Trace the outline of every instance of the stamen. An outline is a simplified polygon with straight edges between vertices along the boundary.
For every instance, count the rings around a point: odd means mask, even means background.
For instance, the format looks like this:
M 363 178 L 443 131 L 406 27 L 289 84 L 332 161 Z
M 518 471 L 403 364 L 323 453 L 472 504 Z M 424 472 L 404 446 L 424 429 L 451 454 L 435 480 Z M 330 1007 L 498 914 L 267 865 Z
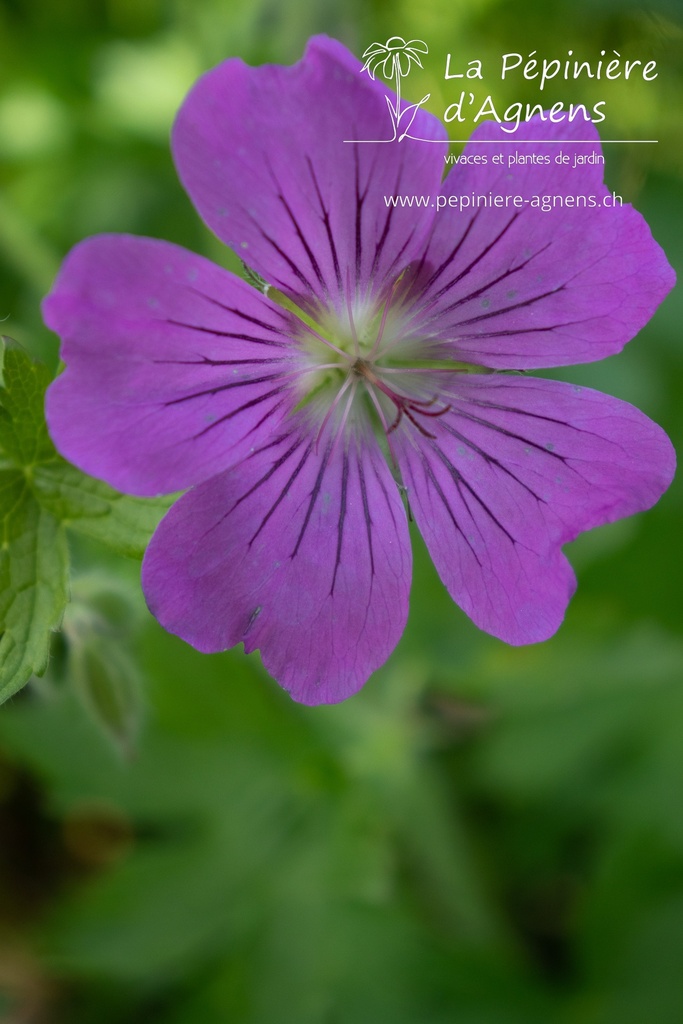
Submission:
M 316 437 L 314 449 L 317 455 L 320 439 L 330 419 L 344 394 L 355 380 L 350 373 L 346 379 L 331 404 L 322 422 Z M 345 413 L 344 422 L 348 412 L 348 408 Z
M 394 420 L 388 430 L 386 434 L 392 433 L 398 426 L 402 418 L 404 410 L 401 406 L 397 406 L 397 412 Z
M 371 383 L 366 380 L 366 390 L 376 410 L 386 437 L 388 449 L 395 469 L 398 470 L 399 466 L 398 461 L 389 436 L 391 432 L 388 428 L 386 418 Z
M 397 415 L 389 428 L 385 428 L 387 436 L 397 428 L 404 414 L 424 436 L 434 439 L 435 435 L 429 433 L 416 418 L 414 414 L 432 418 L 437 418 L 442 416 L 450 410 L 451 406 L 446 404 L 442 409 L 434 410 L 429 409 L 438 399 L 436 395 L 431 400 L 423 400 L 411 399 L 393 390 L 374 373 L 363 366 L 358 372 L 362 374 L 368 385 L 373 384 L 393 402 L 397 409 Z M 357 363 L 354 367 L 355 371 Z
M 345 369 L 338 363 L 330 363 L 328 364 L 313 364 L 285 374 L 278 375 L 278 379 L 283 380 L 297 377 L 307 373 L 332 369 Z
M 394 282 L 391 287 L 385 301 L 381 320 L 377 336 L 368 357 L 369 360 L 380 358 L 376 353 L 376 349 L 381 343 L 385 328 L 391 303 L 393 299 L 398 286 L 404 274 L 401 274 Z
M 353 379 L 351 391 L 348 398 L 337 433 L 330 452 L 330 460 L 336 449 L 340 439 L 343 435 L 350 410 L 352 406 L 356 390 L 358 383 L 358 379 Z
M 402 415 L 405 415 L 423 436 L 434 440 L 437 436 L 433 434 L 425 429 L 414 417 L 410 410 L 410 405 L 406 405 L 399 408 L 397 416 L 389 431 L 392 432 L 399 425 Z M 447 411 L 447 409 L 442 411 Z
M 310 333 L 323 344 L 334 351 L 344 359 L 345 363 L 349 364 L 349 354 L 345 352 L 330 341 L 324 337 L 309 324 L 303 320 L 299 320 L 300 325 L 304 327 Z
M 351 299 L 350 272 L 350 268 L 347 268 L 347 277 L 346 298 L 347 310 L 351 332 L 354 344 L 354 350 L 356 359 L 360 358 L 360 347 L 354 320 L 353 315 Z
M 404 366 L 386 367 L 382 366 L 380 371 L 384 374 L 400 373 L 407 374 L 419 373 L 450 374 L 471 372 L 463 367 L 420 367 Z
M 408 401 L 407 406 L 423 416 L 434 418 L 439 418 L 452 409 L 449 403 L 442 408 L 434 411 L 426 411 L 428 407 L 432 405 L 439 399 L 435 396 L 428 401 Z

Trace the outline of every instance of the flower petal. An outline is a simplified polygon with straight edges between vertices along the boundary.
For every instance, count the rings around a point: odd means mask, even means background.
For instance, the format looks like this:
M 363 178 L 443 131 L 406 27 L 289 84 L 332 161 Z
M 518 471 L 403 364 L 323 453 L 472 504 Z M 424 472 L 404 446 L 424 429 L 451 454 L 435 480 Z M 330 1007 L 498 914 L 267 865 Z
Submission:
M 419 252 L 434 211 L 386 207 L 383 194 L 437 192 L 442 174 L 444 146 L 410 141 L 365 145 L 344 140 L 391 140 L 392 126 L 385 97 L 396 98 L 383 85 L 360 74 L 363 65 L 336 41 L 319 36 L 311 41 L 302 60 L 292 67 L 268 66 L 250 68 L 237 59 L 226 61 L 202 77 L 189 94 L 178 115 L 173 132 L 173 150 L 180 178 L 207 224 L 257 272 L 310 311 L 312 297 L 342 312 L 349 283 L 363 300 L 379 293 Z M 430 113 L 418 112 L 413 132 L 427 138 L 446 139 L 444 127 Z
M 223 650 L 243 641 L 248 652 L 260 647 L 265 668 L 299 701 L 309 704 L 337 702 L 356 692 L 389 655 L 402 634 L 407 614 L 411 559 L 406 517 L 396 486 L 372 436 L 329 447 L 318 454 L 304 431 L 279 435 L 235 467 L 183 496 L 163 519 L 147 551 L 143 567 L 143 587 L 151 610 L 165 628 L 206 652 Z
M 125 491 L 145 495 L 173 492 L 201 481 L 241 459 L 298 399 L 289 390 L 300 359 L 287 334 L 292 315 L 228 272 L 176 246 L 155 240 L 121 235 L 95 237 L 80 243 L 69 255 L 43 308 L 46 323 L 61 336 L 67 369 L 48 389 L 46 412 L 51 435 L 62 454 L 84 470 Z
M 375 42 L 368 46 L 362 54 L 363 58 L 371 57 L 375 56 L 380 53 L 387 53 L 386 47 L 383 43 Z
M 396 432 L 397 450 L 410 505 L 440 575 L 452 597 L 478 626 L 513 645 L 545 640 L 559 627 L 576 580 L 559 547 L 583 531 L 651 507 L 670 483 L 676 458 L 665 432 L 631 405 L 588 389 L 546 380 L 468 376 L 439 394 L 450 406 L 450 412 L 428 421 L 429 438 L 407 425 Z
M 441 202 L 470 202 L 465 209 L 447 205 L 438 213 L 413 294 L 419 297 L 411 330 L 432 337 L 458 359 L 493 368 L 539 368 L 597 360 L 619 351 L 647 322 L 674 283 L 676 277 L 642 217 L 630 205 L 602 206 L 615 200 L 603 184 L 601 165 L 574 163 L 601 149 L 594 125 L 580 121 L 553 125 L 536 117 L 514 134 L 519 148 L 500 145 L 506 164 L 493 164 L 496 147 L 481 140 L 511 140 L 495 122 L 487 122 L 476 130 L 464 154 L 487 162 L 454 166 L 443 185 Z M 595 139 L 595 146 L 576 143 L 522 145 L 525 139 Z M 508 205 L 476 207 L 477 197 Z M 508 166 L 508 160 L 544 160 Z M 551 210 L 532 205 L 547 200 Z M 556 163 L 558 156 L 568 157 L 568 163 Z

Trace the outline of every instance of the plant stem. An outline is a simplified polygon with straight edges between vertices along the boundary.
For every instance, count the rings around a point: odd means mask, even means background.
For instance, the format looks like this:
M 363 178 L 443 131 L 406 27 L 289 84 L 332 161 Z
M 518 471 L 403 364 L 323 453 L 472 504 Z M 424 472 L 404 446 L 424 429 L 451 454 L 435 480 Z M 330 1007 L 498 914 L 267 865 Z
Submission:
M 400 63 L 397 59 L 396 62 L 396 111 L 397 129 L 400 116 L 400 105 L 401 91 L 400 84 L 401 80 Z

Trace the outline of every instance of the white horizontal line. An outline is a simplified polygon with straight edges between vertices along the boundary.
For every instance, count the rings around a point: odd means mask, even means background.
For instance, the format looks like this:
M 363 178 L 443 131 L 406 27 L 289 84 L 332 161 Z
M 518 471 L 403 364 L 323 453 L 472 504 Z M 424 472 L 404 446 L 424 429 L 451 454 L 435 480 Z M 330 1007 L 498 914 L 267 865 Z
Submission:
M 599 145 L 610 144 L 657 144 L 660 140 L 636 139 L 604 139 L 582 140 L 571 139 L 567 140 L 544 139 L 532 140 L 521 140 L 512 138 L 504 139 L 477 139 L 472 137 L 464 139 L 421 139 L 407 136 L 412 141 L 441 144 L 445 142 L 450 145 L 465 143 L 471 143 L 475 145 L 493 144 L 491 145 L 508 144 L 522 145 L 527 144 L 557 144 L 562 145 L 585 144 Z M 346 144 L 382 144 L 395 142 L 397 139 L 375 140 L 350 140 L 342 140 Z M 404 141 L 403 136 L 399 141 Z
M 608 143 L 619 144 L 635 143 L 646 144 L 655 144 L 660 140 L 618 140 L 606 139 L 584 140 L 568 139 L 570 140 L 551 140 L 547 139 L 531 140 L 504 139 L 492 140 L 482 140 L 471 138 L 467 139 L 456 139 L 448 140 L 450 144 L 471 142 L 473 144 L 524 144 L 561 144 L 565 145 L 580 144 L 587 144 L 600 145 Z M 420 140 L 423 141 L 433 141 L 431 140 Z

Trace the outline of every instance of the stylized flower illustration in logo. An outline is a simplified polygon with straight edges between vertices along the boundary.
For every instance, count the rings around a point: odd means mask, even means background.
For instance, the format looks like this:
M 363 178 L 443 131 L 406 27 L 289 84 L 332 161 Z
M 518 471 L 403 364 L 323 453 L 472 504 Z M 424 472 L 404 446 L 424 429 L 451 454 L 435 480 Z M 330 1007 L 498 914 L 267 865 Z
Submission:
M 300 702 L 336 702 L 355 692 L 392 651 L 405 625 L 412 567 L 404 492 L 446 588 L 477 625 L 514 645 L 544 640 L 558 628 L 576 581 L 560 547 L 582 531 L 650 507 L 670 483 L 675 461 L 663 430 L 632 406 L 589 389 L 505 372 L 597 360 L 618 351 L 645 324 L 674 282 L 673 274 L 642 217 L 631 208 L 559 208 L 549 213 L 505 203 L 467 212 L 451 208 L 458 195 L 607 194 L 598 167 L 457 165 L 442 183 L 445 130 L 429 113 L 417 112 L 419 134 L 443 144 L 343 145 L 349 127 L 370 138 L 385 117 L 386 88 L 358 74 L 360 64 L 336 41 L 318 37 L 294 67 L 251 67 L 230 59 L 201 78 L 183 104 L 174 127 L 173 148 L 181 179 L 207 224 L 273 287 L 265 295 L 220 267 L 166 242 L 127 236 L 100 236 L 81 243 L 68 256 L 44 309 L 47 323 L 61 335 L 67 368 L 48 391 L 47 418 L 59 450 L 83 468 L 125 491 L 149 495 L 189 488 L 161 522 L 144 559 L 143 586 L 150 607 L 163 625 L 206 652 L 243 643 L 248 651 L 260 648 L 265 666 Z M 398 193 L 439 196 L 445 209 L 386 204 Z M 519 138 L 557 137 L 558 127 L 538 120 L 520 128 Z M 478 128 L 468 151 L 483 152 L 477 141 L 500 138 L 500 126 L 490 122 Z M 571 140 L 591 126 L 563 125 L 563 152 L 573 155 Z M 534 152 L 555 154 L 555 147 L 541 144 Z
M 364 52 L 365 63 L 360 72 L 367 71 L 373 82 L 379 70 L 387 80 L 394 80 L 395 98 L 393 102 L 388 101 L 394 127 L 394 137 L 396 137 L 399 121 L 406 115 L 413 115 L 403 131 L 402 139 L 409 129 L 418 108 L 430 98 L 428 93 L 416 104 L 408 106 L 401 112 L 401 79 L 408 75 L 412 63 L 416 63 L 421 69 L 422 65 L 419 54 L 428 54 L 428 46 L 424 41 L 416 39 L 407 42 L 401 37 L 395 36 L 390 38 L 383 44 L 377 42 L 370 45 Z
M 410 67 L 413 62 L 422 67 L 419 54 L 428 54 L 428 45 L 423 40 L 413 40 L 406 42 L 402 37 L 394 36 L 389 39 L 383 44 L 377 42 L 370 45 L 363 54 L 365 61 L 362 71 L 367 70 L 374 81 L 377 70 L 381 70 L 384 77 L 389 80 L 394 79 L 397 87 L 400 86 L 400 79 L 408 75 Z

